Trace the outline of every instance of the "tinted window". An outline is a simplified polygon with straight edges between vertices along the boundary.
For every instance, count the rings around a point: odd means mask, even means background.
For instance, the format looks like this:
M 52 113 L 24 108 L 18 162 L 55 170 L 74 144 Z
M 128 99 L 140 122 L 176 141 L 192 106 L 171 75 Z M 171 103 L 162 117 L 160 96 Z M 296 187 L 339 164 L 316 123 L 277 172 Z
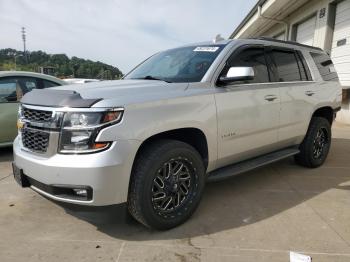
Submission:
M 227 66 L 221 75 L 226 75 L 229 68 L 232 67 L 253 67 L 255 75 L 253 80 L 243 81 L 246 83 L 260 83 L 269 82 L 269 75 L 265 57 L 264 48 L 249 48 L 244 50 L 240 53 L 231 57 L 228 61 Z
M 301 76 L 299 71 L 299 67 L 297 61 L 294 51 L 276 50 L 272 50 L 272 53 L 277 71 L 278 75 L 278 82 L 282 82 L 299 81 L 301 80 Z
M 0 103 L 12 102 L 16 102 L 17 100 L 17 92 L 19 88 L 19 84 L 18 84 L 16 79 L 10 78 L 2 78 L 4 79 L 0 79 Z
M 296 56 L 298 64 L 298 65 L 300 72 L 301 80 L 304 81 L 312 80 L 309 69 L 304 59 L 302 54 L 298 51 L 296 52 Z
M 25 93 L 26 93 L 34 89 L 38 88 L 38 83 L 37 79 L 29 77 L 21 77 L 20 80 L 19 80 L 24 92 Z
M 58 86 L 60 85 L 56 83 L 48 80 L 42 80 L 43 82 L 43 87 L 46 88 L 57 86 Z
M 18 101 L 22 98 L 24 94 L 33 90 L 39 88 L 39 82 L 36 78 L 28 77 L 18 77 L 18 79 L 17 81 L 19 85 L 17 86 L 19 87 L 17 90 L 17 97 Z
M 335 70 L 334 65 L 332 61 L 328 55 L 321 53 L 310 53 L 321 75 L 323 80 L 328 81 L 339 81 L 338 76 Z
M 300 58 L 299 52 L 295 54 L 297 61 L 300 74 L 300 79 L 303 81 L 307 81 L 308 79 L 304 65 Z

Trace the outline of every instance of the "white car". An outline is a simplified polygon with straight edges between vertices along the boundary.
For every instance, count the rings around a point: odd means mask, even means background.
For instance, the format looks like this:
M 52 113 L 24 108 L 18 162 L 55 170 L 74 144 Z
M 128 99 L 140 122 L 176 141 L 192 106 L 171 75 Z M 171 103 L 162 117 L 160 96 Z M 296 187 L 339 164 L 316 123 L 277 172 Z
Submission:
M 17 134 L 17 129 L 16 125 L 18 108 L 20 100 L 26 93 L 34 89 L 42 89 L 66 84 L 65 82 L 55 77 L 48 75 L 30 72 L 18 71 L 0 71 L 0 126 L 2 127 L 0 130 L 0 147 L 12 146 L 11 145 Z

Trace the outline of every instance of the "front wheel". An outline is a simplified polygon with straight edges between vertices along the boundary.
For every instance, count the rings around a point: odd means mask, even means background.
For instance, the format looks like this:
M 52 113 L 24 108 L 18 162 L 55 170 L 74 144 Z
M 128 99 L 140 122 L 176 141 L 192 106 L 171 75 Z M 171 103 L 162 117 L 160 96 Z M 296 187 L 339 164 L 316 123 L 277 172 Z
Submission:
M 328 120 L 324 118 L 320 117 L 313 117 L 311 120 L 310 125 L 305 138 L 300 147 L 300 153 L 294 157 L 297 163 L 303 166 L 311 168 L 315 168 L 321 166 L 325 161 L 328 155 L 331 143 L 331 126 Z
M 146 147 L 137 158 L 133 169 L 129 191 L 128 202 L 128 208 L 133 217 L 140 222 L 148 227 L 163 230 L 175 227 L 183 223 L 192 215 L 199 203 L 201 198 L 205 183 L 205 168 L 200 154 L 191 146 L 183 142 L 171 140 L 160 140 Z

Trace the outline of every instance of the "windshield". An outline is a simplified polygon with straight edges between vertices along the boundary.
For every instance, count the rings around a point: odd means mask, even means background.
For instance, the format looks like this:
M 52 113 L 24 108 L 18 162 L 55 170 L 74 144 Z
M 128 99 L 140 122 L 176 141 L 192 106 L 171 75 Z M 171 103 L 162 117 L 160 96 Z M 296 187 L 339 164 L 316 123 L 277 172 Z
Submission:
M 140 79 L 161 80 L 169 82 L 200 82 L 203 77 L 213 62 L 224 47 L 224 45 L 208 45 L 204 46 L 192 46 L 173 49 L 158 53 L 154 55 L 145 61 L 128 74 L 124 79 Z

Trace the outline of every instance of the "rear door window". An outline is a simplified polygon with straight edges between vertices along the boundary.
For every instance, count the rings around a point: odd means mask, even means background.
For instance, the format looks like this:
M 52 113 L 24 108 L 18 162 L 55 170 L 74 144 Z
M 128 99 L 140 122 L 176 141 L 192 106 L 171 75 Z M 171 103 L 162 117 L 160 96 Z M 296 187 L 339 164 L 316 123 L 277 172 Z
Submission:
M 17 92 L 17 99 L 19 100 L 28 92 L 33 91 L 31 90 L 36 89 L 40 88 L 39 86 L 40 82 L 39 79 L 32 77 L 24 77 L 20 76 L 22 77 L 18 77 L 19 89 Z
M 321 76 L 324 81 L 338 81 L 339 79 L 334 67 L 334 65 L 332 61 L 328 55 L 323 53 L 316 53 L 312 52 L 310 53 L 318 69 Z
M 48 80 L 44 80 L 43 78 L 42 82 L 43 80 L 43 88 L 46 88 L 58 86 L 60 85 L 56 83 Z
M 21 80 L 23 87 L 26 89 L 25 92 L 33 91 L 31 90 L 38 88 L 38 83 L 37 79 L 33 78 L 25 77 L 26 78 L 22 78 Z
M 277 82 L 287 82 L 302 81 L 303 79 L 299 70 L 299 67 L 297 58 L 295 54 L 294 50 L 283 50 L 273 49 L 272 51 L 272 55 L 276 69 L 277 73 L 277 78 L 278 76 Z M 307 76 L 304 76 L 304 80 L 305 78 Z
M 310 71 L 308 66 L 303 56 L 300 51 L 296 51 L 296 55 L 299 68 L 301 77 L 302 82 L 303 81 L 311 81 L 312 79 Z

